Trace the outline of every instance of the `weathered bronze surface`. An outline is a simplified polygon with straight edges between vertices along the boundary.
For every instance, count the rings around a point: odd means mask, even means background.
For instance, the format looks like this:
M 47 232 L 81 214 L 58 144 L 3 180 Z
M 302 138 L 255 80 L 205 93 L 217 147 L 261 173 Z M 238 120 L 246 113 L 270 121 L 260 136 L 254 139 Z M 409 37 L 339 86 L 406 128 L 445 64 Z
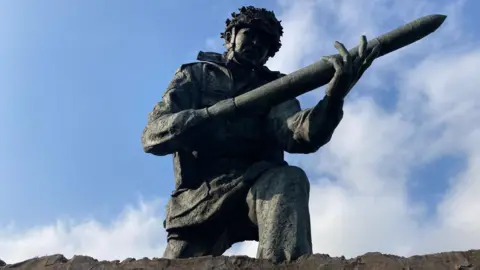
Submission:
M 349 52 L 341 43 L 335 42 L 339 55 L 325 57 L 319 62 L 286 76 L 279 72 L 270 71 L 263 64 L 280 49 L 283 29 L 273 12 L 253 7 L 243 7 L 226 22 L 226 30 L 221 34 L 227 49 L 225 53 L 199 52 L 198 62 L 182 65 L 149 116 L 142 137 L 144 151 L 154 155 L 173 155 L 176 188 L 167 205 L 165 227 L 168 233 L 168 244 L 164 254 L 164 258 L 183 258 L 223 254 L 232 244 L 247 240 L 259 241 L 257 256 L 275 262 L 290 261 L 312 253 L 309 207 L 309 182 L 304 171 L 285 162 L 284 153 L 313 153 L 329 141 L 342 118 L 344 98 L 376 58 L 421 38 L 439 26 L 444 17 L 428 17 L 368 42 L 362 35 L 360 45 Z M 326 94 L 314 107 L 302 110 L 296 96 L 327 83 Z

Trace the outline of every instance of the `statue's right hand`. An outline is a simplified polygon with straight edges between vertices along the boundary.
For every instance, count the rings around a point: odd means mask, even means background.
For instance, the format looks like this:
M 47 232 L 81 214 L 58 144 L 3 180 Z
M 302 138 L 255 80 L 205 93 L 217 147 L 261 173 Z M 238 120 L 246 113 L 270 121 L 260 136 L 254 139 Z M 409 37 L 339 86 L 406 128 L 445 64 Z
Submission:
M 209 116 L 220 117 L 228 116 L 233 114 L 235 113 L 237 108 L 236 107 L 235 103 L 234 98 L 230 98 L 228 99 L 222 100 L 211 106 L 206 109 L 208 113 Z

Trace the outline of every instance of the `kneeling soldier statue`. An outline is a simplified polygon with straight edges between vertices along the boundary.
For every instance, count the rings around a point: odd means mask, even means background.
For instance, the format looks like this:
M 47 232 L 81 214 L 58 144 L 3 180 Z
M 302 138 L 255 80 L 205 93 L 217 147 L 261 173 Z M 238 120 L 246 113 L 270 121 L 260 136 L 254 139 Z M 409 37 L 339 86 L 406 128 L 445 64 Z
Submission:
M 343 101 L 345 96 L 377 56 L 378 49 L 366 55 L 367 40 L 362 35 L 358 59 L 352 59 L 342 43 L 334 42 L 342 58 L 327 57 L 323 59 L 335 67 L 335 74 L 326 88 L 326 95 L 313 107 L 302 110 L 298 100 L 294 98 L 273 107 L 266 107 L 262 110 L 246 112 L 237 109 L 232 98 L 286 75 L 270 70 L 263 64 L 280 49 L 283 29 L 273 12 L 249 6 L 243 7 L 226 22 L 226 30 L 221 34 L 227 49 L 225 53 L 200 52 L 196 62 L 182 65 L 149 116 L 142 137 L 144 152 L 159 156 L 173 154 L 176 188 L 167 204 L 165 226 L 168 233 L 168 244 L 164 254 L 164 258 L 185 258 L 210 255 L 220 256 L 235 243 L 248 240 L 259 241 L 257 257 L 277 262 L 292 261 L 303 255 L 312 254 L 312 246 L 309 210 L 309 181 L 304 171 L 300 168 L 288 165 L 284 158 L 284 153 L 313 153 L 330 140 L 343 115 Z

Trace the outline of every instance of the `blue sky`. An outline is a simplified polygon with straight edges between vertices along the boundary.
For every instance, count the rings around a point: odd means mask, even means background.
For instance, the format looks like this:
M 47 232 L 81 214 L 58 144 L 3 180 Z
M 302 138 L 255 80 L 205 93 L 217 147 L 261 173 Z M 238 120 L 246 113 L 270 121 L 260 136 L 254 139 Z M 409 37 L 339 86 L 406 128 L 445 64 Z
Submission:
M 115 223 L 126 206 L 168 198 L 173 186 L 171 157 L 156 157 L 143 153 L 140 138 L 148 113 L 160 98 L 175 70 L 183 63 L 194 61 L 198 50 L 222 50 L 219 35 L 229 14 L 250 1 L 92 1 L 34 1 L 12 0 L 0 2 L 0 163 L 0 227 L 14 224 L 14 231 L 19 237 L 37 228 L 47 227 L 60 220 L 93 220 L 101 225 Z M 480 38 L 476 10 L 480 10 L 480 4 L 473 1 L 424 1 L 421 5 L 412 0 L 383 0 L 374 5 L 368 1 L 285 0 L 281 1 L 254 1 L 255 5 L 275 10 L 285 24 L 284 46 L 276 59 L 269 63 L 270 67 L 286 72 L 299 68 L 333 52 L 332 42 L 337 39 L 353 47 L 360 34 L 366 33 L 370 38 L 423 15 L 440 12 L 449 15 L 446 25 L 430 38 L 378 62 L 359 84 L 346 109 L 346 117 L 330 145 L 315 155 L 289 157 L 289 161 L 306 169 L 314 185 L 311 198 L 322 197 L 323 207 L 334 213 L 344 213 L 343 222 L 374 207 L 394 201 L 403 206 L 395 214 L 400 218 L 408 219 L 406 239 L 415 239 L 425 226 L 446 224 L 450 206 L 461 200 L 457 185 L 471 183 L 463 189 L 476 190 L 479 174 L 472 175 L 472 167 L 480 152 L 455 141 L 455 136 L 477 142 L 477 114 L 465 109 L 479 95 L 473 91 L 478 80 L 447 73 L 480 66 L 480 58 L 475 58 Z M 385 243 L 362 245 L 360 236 L 349 248 L 318 245 L 317 252 L 335 252 L 343 248 L 348 255 L 372 249 L 403 253 L 434 249 L 433 241 L 421 249 L 389 246 Z M 318 226 L 313 226 L 314 235 L 328 236 L 328 220 L 337 220 L 321 208 L 311 207 L 312 216 L 318 216 Z M 311 106 L 322 96 L 322 89 L 301 98 L 303 106 Z M 388 219 L 387 209 L 371 210 L 373 218 Z M 444 108 L 470 116 L 460 121 L 453 121 L 462 115 L 446 115 Z M 106 254 L 85 248 L 82 252 L 109 258 L 118 254 Z M 398 228 L 386 223 L 379 231 L 392 232 Z M 452 248 L 470 246 L 449 242 L 439 247 Z M 248 245 L 233 252 L 252 254 Z M 28 255 L 19 251 L 8 256 L 14 259 Z M 162 215 L 163 200 L 152 215 Z M 338 233 L 358 236 L 359 230 Z M 61 253 L 61 245 L 46 250 Z M 454 85 L 450 90 L 428 91 Z M 457 232 L 444 230 L 459 239 Z M 442 74 L 445 81 L 434 79 Z M 413 106 L 424 99 L 428 102 Z
M 4 77 L 1 81 L 3 131 L 2 138 L 0 190 L 5 193 L 0 200 L 1 224 L 13 220 L 20 226 L 29 226 L 49 222 L 59 216 L 94 216 L 98 218 L 109 218 L 111 214 L 120 211 L 124 203 L 141 197 L 167 196 L 173 186 L 170 157 L 158 158 L 142 153 L 140 137 L 148 113 L 160 98 L 174 71 L 180 64 L 195 60 L 196 52 L 205 47 L 205 40 L 220 33 L 225 17 L 234 6 L 228 3 L 208 7 L 214 2 L 202 1 L 144 1 L 140 5 L 132 1 L 44 1 L 35 3 L 31 1 L 4 1 L 1 5 L 2 12 L 1 31 L 3 37 L 0 70 Z M 15 201 L 15 209 L 9 206 Z M 216 13 L 223 16 L 212 17 Z

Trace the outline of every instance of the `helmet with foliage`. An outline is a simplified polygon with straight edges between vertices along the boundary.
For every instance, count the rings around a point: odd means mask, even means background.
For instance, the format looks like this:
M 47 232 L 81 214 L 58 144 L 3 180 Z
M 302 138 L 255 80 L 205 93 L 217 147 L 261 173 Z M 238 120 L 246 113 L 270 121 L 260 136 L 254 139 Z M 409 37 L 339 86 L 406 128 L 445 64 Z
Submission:
M 273 57 L 278 50 L 280 49 L 281 45 L 280 39 L 283 33 L 283 28 L 281 25 L 281 21 L 277 20 L 273 11 L 269 11 L 264 8 L 256 8 L 252 6 L 248 6 L 239 8 L 240 13 L 232 13 L 232 18 L 226 20 L 226 30 L 221 34 L 221 38 L 225 39 L 227 45 L 231 43 L 235 37 L 232 38 L 232 32 L 235 33 L 235 29 L 246 27 L 250 27 L 259 29 L 271 36 L 272 40 L 268 55 L 269 57 Z

